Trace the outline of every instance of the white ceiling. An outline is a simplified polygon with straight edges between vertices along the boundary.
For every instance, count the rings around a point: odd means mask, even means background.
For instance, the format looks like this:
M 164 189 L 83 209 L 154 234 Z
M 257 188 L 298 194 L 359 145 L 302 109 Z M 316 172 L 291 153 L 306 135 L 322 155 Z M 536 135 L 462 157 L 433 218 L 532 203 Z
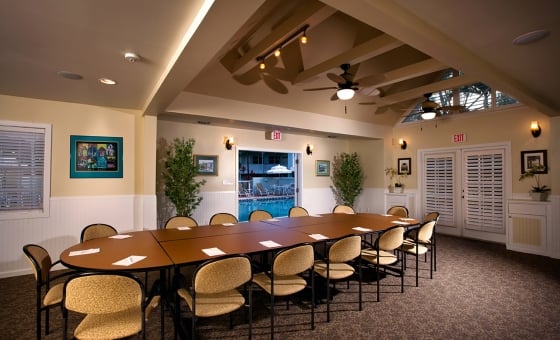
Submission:
M 433 74 L 411 78 L 411 65 L 425 60 L 465 72 L 465 80 L 480 81 L 509 94 L 529 106 L 550 116 L 560 115 L 560 63 L 560 2 L 553 0 L 528 1 L 524 0 L 500 1 L 475 0 L 465 1 L 427 0 L 324 0 L 320 1 L 274 0 L 213 1 L 195 0 L 80 0 L 22 0 L 14 1 L 2 0 L 0 8 L 0 94 L 140 110 L 149 114 L 162 114 L 181 91 L 328 115 L 392 126 L 403 113 L 399 110 L 385 112 L 377 108 L 396 103 L 409 108 L 421 100 L 423 93 L 435 91 L 443 85 L 434 83 Z M 310 42 L 301 48 L 301 54 L 288 65 L 278 64 L 290 71 L 290 81 L 280 81 L 288 89 L 288 94 L 278 94 L 261 81 L 251 85 L 239 84 L 231 75 L 242 74 L 257 64 L 253 56 L 261 54 L 279 41 L 278 32 L 283 31 L 285 36 L 307 23 Z M 370 97 L 360 93 L 351 101 L 329 100 L 335 90 L 303 91 L 308 88 L 335 86 L 326 73 L 341 74 L 339 65 L 344 62 L 361 65 L 354 79 L 375 76 L 383 97 Z M 516 36 L 537 29 L 551 30 L 547 38 L 532 45 L 516 46 L 511 43 Z M 238 68 L 232 73 L 220 60 L 232 49 L 238 52 Z M 383 83 L 393 71 L 402 69 L 408 81 Z M 68 80 L 57 75 L 57 71 L 70 71 L 84 76 L 82 80 Z M 135 63 L 125 62 L 123 54 L 128 51 L 139 53 L 141 60 Z M 108 77 L 118 81 L 116 86 L 103 86 L 96 81 L 101 77 Z M 355 48 L 364 40 L 372 44 L 366 49 Z M 378 105 L 359 105 L 360 102 L 376 102 Z M 206 13 L 202 20 L 196 21 L 200 13 Z M 387 50 L 375 50 L 381 46 Z

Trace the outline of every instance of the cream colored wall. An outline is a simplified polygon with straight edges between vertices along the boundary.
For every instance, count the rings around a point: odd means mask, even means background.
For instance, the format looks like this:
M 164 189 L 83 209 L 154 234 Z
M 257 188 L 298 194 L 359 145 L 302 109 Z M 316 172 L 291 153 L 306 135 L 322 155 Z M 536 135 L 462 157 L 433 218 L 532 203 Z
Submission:
M 457 115 L 451 119 L 442 119 L 431 121 L 397 126 L 393 131 L 393 135 L 386 140 L 388 153 L 392 155 L 390 163 L 385 166 L 396 166 L 398 158 L 412 158 L 413 170 L 413 175 L 407 178 L 405 183 L 408 188 L 417 188 L 416 166 L 418 150 L 422 149 L 460 147 L 501 142 L 510 142 L 512 157 L 512 192 L 526 192 L 530 190 L 531 181 L 518 182 L 518 178 L 521 171 L 521 164 L 520 151 L 548 149 L 548 159 L 551 173 L 543 176 L 544 183 L 553 187 L 553 193 L 559 193 L 558 185 L 552 185 L 552 173 L 560 166 L 557 155 L 559 146 L 557 140 L 552 137 L 554 129 L 558 130 L 558 119 L 553 127 L 552 120 L 547 116 L 523 106 L 512 109 L 481 113 L 473 113 L 466 115 Z M 542 135 L 538 138 L 532 137 L 529 128 L 531 120 L 538 120 L 543 130 Z M 453 134 L 464 133 L 467 140 L 463 143 L 453 143 Z M 406 150 L 401 150 L 397 142 L 399 138 L 405 139 L 408 145 Z
M 5 96 L 0 96 L 0 105 L 2 109 L 2 119 L 7 120 L 43 123 L 52 124 L 51 192 L 51 197 L 68 196 L 82 196 L 134 194 L 135 164 L 135 114 L 130 112 L 96 106 Z M 117 136 L 122 136 L 124 153 L 123 162 L 123 179 L 71 179 L 69 175 L 70 135 Z

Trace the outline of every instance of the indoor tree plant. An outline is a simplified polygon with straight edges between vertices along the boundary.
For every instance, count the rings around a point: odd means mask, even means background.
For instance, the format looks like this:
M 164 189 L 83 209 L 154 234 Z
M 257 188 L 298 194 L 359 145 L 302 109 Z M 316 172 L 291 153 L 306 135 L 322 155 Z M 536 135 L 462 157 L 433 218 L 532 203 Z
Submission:
M 551 189 L 546 186 L 541 184 L 540 178 L 540 174 L 544 173 L 548 169 L 542 165 L 538 165 L 530 168 L 521 174 L 519 181 L 521 181 L 527 178 L 535 178 L 535 185 L 531 186 L 531 190 L 530 193 L 531 197 L 535 200 L 545 201 L 546 200 Z
M 175 207 L 177 216 L 190 216 L 193 212 L 195 208 L 199 205 L 203 198 L 199 196 L 201 186 L 205 184 L 206 180 L 196 181 L 197 169 L 193 159 L 193 148 L 195 143 L 195 139 L 183 139 L 175 138 L 172 144 L 166 152 L 166 156 L 163 177 L 165 184 L 165 194 Z
M 333 173 L 331 178 L 333 183 L 331 188 L 335 196 L 336 203 L 346 205 L 353 207 L 356 197 L 361 193 L 364 176 L 357 153 L 343 153 L 333 158 L 332 171 Z

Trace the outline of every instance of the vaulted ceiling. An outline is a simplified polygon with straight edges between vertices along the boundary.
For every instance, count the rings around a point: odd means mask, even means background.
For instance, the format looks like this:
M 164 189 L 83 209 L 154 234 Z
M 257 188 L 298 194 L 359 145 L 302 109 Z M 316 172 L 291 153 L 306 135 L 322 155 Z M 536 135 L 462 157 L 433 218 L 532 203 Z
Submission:
M 172 0 L 160 1 L 138 0 L 99 1 L 49 0 L 39 1 L 21 0 L 0 3 L 0 94 L 64 101 L 138 110 L 151 114 L 163 114 L 179 93 L 187 92 L 357 120 L 383 125 L 394 125 L 406 111 L 422 101 L 424 93 L 453 88 L 479 81 L 505 92 L 527 105 L 550 116 L 560 115 L 560 82 L 556 79 L 560 72 L 560 37 L 559 2 L 552 0 L 542 0 L 536 4 L 522 0 L 507 1 L 383 0 L 252 0 L 234 1 Z M 339 65 L 351 64 L 349 72 L 358 94 L 347 102 L 335 99 L 336 81 L 343 72 Z M 520 34 L 543 28 L 551 32 L 545 39 L 530 45 L 514 45 L 511 41 Z M 461 71 L 463 76 L 441 81 L 442 72 L 451 69 Z M 140 60 L 134 63 L 125 62 L 123 55 L 127 50 L 140 54 Z M 57 75 L 60 70 L 82 75 L 80 80 L 67 79 Z M 116 86 L 103 86 L 96 81 L 101 77 L 108 77 L 118 81 Z M 303 45 L 297 40 L 304 28 L 309 43 Z M 258 57 L 264 57 L 267 68 L 262 72 L 258 67 Z M 268 54 L 278 46 L 282 47 L 279 58 Z

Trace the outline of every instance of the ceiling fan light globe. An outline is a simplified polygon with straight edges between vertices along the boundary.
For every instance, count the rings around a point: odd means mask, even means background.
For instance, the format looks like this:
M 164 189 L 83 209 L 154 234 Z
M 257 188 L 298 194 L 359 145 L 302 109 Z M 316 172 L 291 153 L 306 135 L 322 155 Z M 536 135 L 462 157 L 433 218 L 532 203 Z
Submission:
M 435 112 L 431 111 L 427 112 L 425 112 L 421 114 L 422 119 L 426 120 L 430 120 L 435 118 L 436 114 Z
M 348 100 L 353 98 L 354 94 L 354 90 L 352 89 L 339 89 L 337 92 L 337 97 L 341 100 Z

